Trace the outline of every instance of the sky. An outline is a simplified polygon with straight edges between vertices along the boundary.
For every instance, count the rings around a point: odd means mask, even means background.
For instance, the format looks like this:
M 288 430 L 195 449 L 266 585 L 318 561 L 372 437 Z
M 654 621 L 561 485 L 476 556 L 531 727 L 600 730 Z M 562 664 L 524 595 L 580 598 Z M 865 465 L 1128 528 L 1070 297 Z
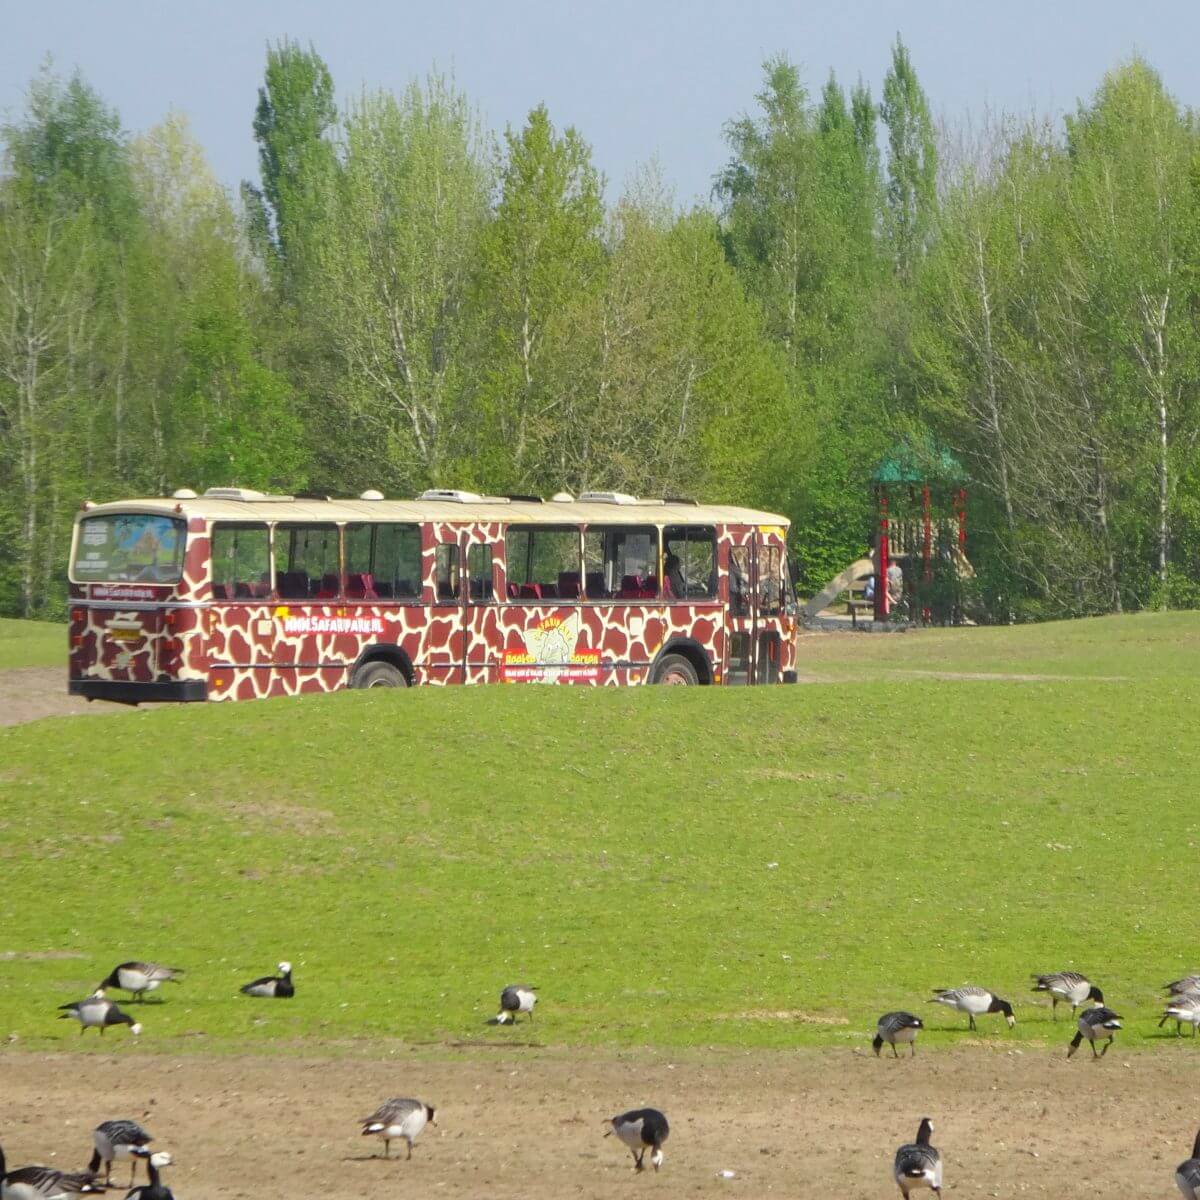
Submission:
M 40 5 L 0 0 L 0 111 L 6 121 L 19 117 L 28 83 L 49 54 L 61 74 L 79 68 L 133 133 L 151 127 L 173 108 L 186 113 L 219 178 L 231 187 L 258 174 L 251 124 L 267 44 L 284 36 L 314 45 L 331 69 L 340 98 L 352 97 L 365 87 L 397 90 L 434 68 L 453 75 L 494 130 L 520 125 L 530 108 L 545 101 L 556 126 L 575 125 L 590 145 L 613 196 L 640 166 L 655 159 L 680 204 L 709 197 L 713 177 L 728 157 L 721 130 L 726 122 L 753 109 L 765 58 L 783 52 L 799 65 L 811 90 L 819 91 L 831 68 L 846 85 L 861 77 L 878 97 L 896 34 L 903 36 L 936 115 L 952 121 L 989 110 L 1060 115 L 1091 94 L 1105 71 L 1137 52 L 1155 66 L 1179 101 L 1200 108 L 1200 75 L 1194 68 L 1200 32 L 1200 0 L 823 0 L 725 0 L 592 0 L 336 0 L 44 0 Z

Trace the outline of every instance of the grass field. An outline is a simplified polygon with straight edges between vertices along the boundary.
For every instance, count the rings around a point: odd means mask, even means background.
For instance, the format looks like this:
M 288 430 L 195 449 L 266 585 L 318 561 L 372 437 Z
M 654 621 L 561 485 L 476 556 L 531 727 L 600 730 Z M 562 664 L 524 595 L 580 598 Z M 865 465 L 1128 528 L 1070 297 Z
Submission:
M 0 618 L 0 670 L 19 667 L 65 666 L 67 651 L 67 635 L 65 626 L 56 623 L 25 621 Z
M 1158 984 L 1200 964 L 1190 913 L 1190 881 L 1200 838 L 1200 751 L 1193 733 L 1200 616 L 1171 614 L 1028 628 L 804 639 L 804 667 L 841 683 L 757 690 L 426 689 L 142 711 L 117 723 L 77 717 L 0 730 L 0 1037 L 14 1032 L 28 1049 L 94 1041 L 53 1018 L 121 959 L 144 956 L 187 969 L 187 981 L 146 1006 L 144 1048 L 372 1052 L 389 1041 L 449 1046 L 530 1038 L 551 1045 L 763 1046 L 861 1043 L 880 1011 L 911 1006 L 931 1023 L 925 1044 L 962 1040 L 966 1018 L 923 1002 L 931 987 L 979 982 L 1015 1002 L 1019 1023 L 1011 1035 L 992 1017 L 988 1035 L 1025 1044 L 1070 1036 L 1029 993 L 1031 971 L 1087 970 L 1130 1024 L 1123 1043 L 1195 1052 L 1156 1030 Z M 542 1002 L 529 1029 L 488 1029 L 500 986 L 517 980 L 540 986 Z M 236 988 L 283 957 L 295 962 L 298 997 L 290 1003 L 251 1002 Z M 922 676 L 922 672 L 1056 676 L 1040 681 Z

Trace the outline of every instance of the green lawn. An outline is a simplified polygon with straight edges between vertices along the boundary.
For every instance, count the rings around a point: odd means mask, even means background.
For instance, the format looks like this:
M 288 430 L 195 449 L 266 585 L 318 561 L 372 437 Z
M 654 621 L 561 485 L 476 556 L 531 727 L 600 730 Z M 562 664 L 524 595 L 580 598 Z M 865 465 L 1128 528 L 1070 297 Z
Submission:
M 67 628 L 61 624 L 0 618 L 0 670 L 18 667 L 65 666 L 67 655 Z
M 1132 1026 L 1122 1041 L 1200 1053 L 1157 1036 L 1157 985 L 1200 964 L 1187 898 L 1200 840 L 1200 750 L 1191 729 L 1200 692 L 1190 669 L 1200 646 L 1200 616 L 1170 614 L 1031 628 L 823 639 L 818 670 L 848 683 L 768 689 L 432 689 L 143 711 L 116 722 L 80 717 L 0 730 L 0 1036 L 15 1032 L 26 1047 L 95 1042 L 55 1019 L 55 1005 L 80 996 L 120 959 L 145 956 L 188 969 L 187 982 L 147 1009 L 145 1048 L 377 1051 L 383 1040 L 442 1044 L 529 1036 L 484 1026 L 503 984 L 525 980 L 542 988 L 533 1036 L 549 1044 L 831 1046 L 859 1040 L 885 1008 L 912 1007 L 932 1024 L 926 1043 L 961 1039 L 965 1018 L 923 1002 L 931 986 L 979 982 L 1015 1002 L 1020 1023 L 1011 1035 L 989 1017 L 994 1036 L 1026 1042 L 1069 1037 L 1029 995 L 1031 971 L 1085 969 Z M 298 997 L 290 1003 L 248 1001 L 235 989 L 283 957 L 295 962 Z M 1072 675 L 1055 682 L 950 680 L 901 674 L 921 670 Z

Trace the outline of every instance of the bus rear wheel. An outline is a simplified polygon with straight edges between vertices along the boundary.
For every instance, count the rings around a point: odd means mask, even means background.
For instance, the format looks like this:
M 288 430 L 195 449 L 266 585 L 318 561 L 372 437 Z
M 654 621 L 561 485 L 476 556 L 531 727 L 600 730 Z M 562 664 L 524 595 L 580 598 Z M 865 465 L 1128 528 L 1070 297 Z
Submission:
M 697 686 L 699 681 L 695 666 L 685 657 L 678 654 L 666 654 L 655 667 L 651 682 L 657 684 L 680 686 Z
M 352 681 L 352 688 L 361 689 L 387 687 L 392 688 L 408 687 L 407 679 L 401 670 L 390 663 L 383 661 L 372 661 L 361 667 L 355 674 Z

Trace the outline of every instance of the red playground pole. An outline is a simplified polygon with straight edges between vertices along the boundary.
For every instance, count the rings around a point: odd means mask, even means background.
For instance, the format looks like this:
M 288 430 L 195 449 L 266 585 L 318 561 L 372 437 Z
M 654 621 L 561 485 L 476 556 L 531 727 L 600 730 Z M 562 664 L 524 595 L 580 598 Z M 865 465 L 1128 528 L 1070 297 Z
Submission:
M 888 497 L 886 488 L 881 485 L 879 491 L 879 506 L 880 518 L 878 548 L 877 576 L 875 592 L 875 620 L 886 621 L 889 611 L 889 604 L 887 582 L 887 575 L 889 564 L 889 538 Z
M 926 602 L 922 609 L 922 619 L 924 624 L 930 624 L 931 614 L 928 604 L 929 585 L 932 577 L 931 564 L 931 544 L 932 538 L 930 489 L 927 482 L 923 488 L 923 579 L 925 584 Z

